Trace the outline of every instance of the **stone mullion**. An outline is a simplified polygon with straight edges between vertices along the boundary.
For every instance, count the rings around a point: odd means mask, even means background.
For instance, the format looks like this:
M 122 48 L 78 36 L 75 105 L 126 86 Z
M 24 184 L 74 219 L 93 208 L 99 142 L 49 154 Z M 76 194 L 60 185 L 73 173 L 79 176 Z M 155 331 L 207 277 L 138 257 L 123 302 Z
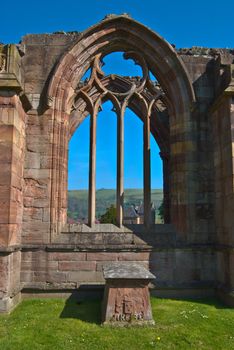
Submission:
M 90 226 L 93 226 L 95 223 L 96 200 L 96 129 L 97 111 L 95 110 L 91 113 L 90 120 L 90 139 L 89 160 L 89 204 L 88 221 Z
M 143 154 L 144 160 L 143 158 L 144 170 L 144 224 L 148 227 L 151 223 L 151 180 L 150 159 L 150 115 L 148 111 L 146 117 L 144 121 L 143 132 Z
M 169 183 L 169 156 L 167 153 L 161 152 L 160 151 L 160 156 L 162 160 L 163 164 L 163 199 L 164 223 L 170 223 L 170 201 L 169 194 L 170 196 Z
M 63 164 L 62 165 L 60 169 L 60 178 L 59 182 L 63 188 L 63 192 L 59 194 L 59 198 L 60 204 L 59 202 L 60 214 L 59 220 L 60 222 L 60 228 L 62 228 L 66 223 L 66 219 L 67 219 L 66 215 L 67 211 L 67 161 L 68 161 L 67 157 L 67 153 L 68 137 L 67 123 L 66 121 L 62 124 L 62 128 L 60 136 L 61 140 L 60 143 L 62 146 L 60 150 L 60 164 Z M 66 120 L 66 116 L 64 116 L 64 120 Z
M 58 124 L 55 117 L 56 116 L 56 112 L 54 112 L 53 128 L 52 129 L 53 133 L 52 138 L 52 143 L 54 147 L 52 151 L 52 159 L 51 168 L 55 171 L 53 171 L 51 179 L 52 189 L 51 193 L 50 210 L 51 235 L 50 239 L 52 242 L 52 236 L 57 233 L 58 229 L 58 213 L 59 203 L 57 200 L 58 194 L 57 196 L 59 186 L 58 177 L 58 162 L 59 164 L 58 155 L 58 147 L 55 146 L 58 145 L 59 141 L 59 132 L 60 132 Z
M 117 117 L 117 195 L 116 199 L 117 203 L 117 224 L 121 227 L 123 224 L 123 219 L 124 197 L 124 116 L 125 110 L 124 106 L 123 106 Z

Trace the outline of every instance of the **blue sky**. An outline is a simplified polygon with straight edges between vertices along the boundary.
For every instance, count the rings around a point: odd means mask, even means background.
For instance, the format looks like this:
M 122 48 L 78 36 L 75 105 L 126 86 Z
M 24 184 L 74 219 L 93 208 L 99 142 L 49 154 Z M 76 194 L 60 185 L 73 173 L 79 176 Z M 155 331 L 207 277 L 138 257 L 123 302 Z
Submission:
M 116 115 L 112 110 L 112 105 L 110 102 L 103 105 L 103 111 L 98 114 L 97 127 L 97 154 L 96 183 L 97 189 L 102 188 L 116 188 L 116 147 L 117 125 Z M 125 133 L 124 162 L 124 188 L 143 188 L 143 125 L 140 119 L 134 113 L 127 109 L 125 114 L 124 135 Z M 88 188 L 89 144 L 89 118 L 86 118 L 79 127 L 71 139 L 69 146 L 69 166 L 68 181 L 69 189 L 84 188 Z M 141 76 L 141 68 L 134 64 L 132 60 L 123 60 L 123 53 L 114 53 L 104 58 L 104 62 L 103 71 L 107 74 L 114 74 L 136 76 Z M 162 163 L 159 154 L 159 149 L 153 137 L 151 135 L 151 184 L 152 188 L 163 188 L 162 169 Z M 82 78 L 89 77 L 89 73 Z
M 134 18 L 157 32 L 169 42 L 175 44 L 177 48 L 182 47 L 200 46 L 234 48 L 233 22 L 234 0 L 225 0 L 221 1 L 215 0 L 178 1 L 158 0 L 72 0 L 62 1 L 56 0 L 27 1 L 23 0 L 19 1 L 12 0 L 9 2 L 1 1 L 1 19 L 0 42 L 7 43 L 18 43 L 23 35 L 30 33 L 50 33 L 56 31 L 82 31 L 103 19 L 106 14 L 115 13 L 115 14 L 128 13 Z M 97 161 L 97 188 L 114 188 L 116 177 L 116 124 L 115 115 L 110 111 L 111 106 L 107 103 L 98 119 Z M 143 170 L 142 161 L 142 126 L 140 120 L 129 111 L 126 116 L 125 129 L 126 133 L 125 146 L 125 187 L 141 187 Z M 87 177 L 88 171 L 88 137 L 89 127 L 87 118 L 77 131 L 70 143 L 69 164 L 69 188 L 87 188 L 88 181 Z M 118 54 L 111 58 L 106 57 L 106 65 L 103 69 L 108 73 L 115 73 L 127 75 L 139 75 L 139 69 L 130 62 L 121 63 L 121 58 Z M 162 187 L 162 176 L 161 161 L 157 155 L 159 151 L 154 140 L 152 138 L 152 187 Z
M 97 123 L 97 156 L 96 179 L 96 184 L 97 188 L 115 188 L 116 184 L 116 144 L 117 122 L 115 113 L 111 111 L 112 105 L 109 101 L 103 105 L 103 111 L 99 113 Z M 140 119 L 131 111 L 127 110 L 125 116 L 125 123 L 124 168 L 125 172 L 124 177 L 124 184 L 125 188 L 143 188 L 143 125 Z M 89 148 L 89 117 L 84 120 L 71 139 L 69 146 L 69 189 L 88 188 L 88 160 L 89 156 L 88 152 Z M 151 168 L 152 188 L 162 188 L 162 164 L 158 154 L 159 150 L 154 138 L 151 135 Z M 75 151 L 80 149 L 80 153 Z
M 10 1 L 1 1 L 1 18 L 0 41 L 7 43 L 17 43 L 24 34 L 31 33 L 48 33 L 59 30 L 68 31 L 76 30 L 81 31 L 96 23 L 102 19 L 106 14 L 113 13 L 119 14 L 124 12 L 130 13 L 132 17 L 159 33 L 170 42 L 176 44 L 177 47 L 203 46 L 218 47 L 233 47 L 233 20 L 234 0 L 198 0 L 194 1 L 182 0 L 88 0 L 68 0 L 64 1 L 56 0 L 43 0 L 39 1 L 25 0 L 12 0 Z

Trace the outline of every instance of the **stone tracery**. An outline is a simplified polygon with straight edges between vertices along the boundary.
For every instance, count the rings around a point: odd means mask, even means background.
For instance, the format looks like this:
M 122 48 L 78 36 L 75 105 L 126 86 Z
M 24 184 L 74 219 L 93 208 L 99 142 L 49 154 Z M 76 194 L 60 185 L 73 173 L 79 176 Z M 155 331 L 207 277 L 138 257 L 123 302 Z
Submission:
M 118 124 L 117 151 L 117 222 L 120 227 L 123 223 L 123 203 L 124 199 L 123 176 L 123 160 L 124 136 L 123 123 L 125 111 L 127 106 L 132 104 L 131 100 L 135 100 L 135 103 L 140 105 L 141 115 L 144 125 L 144 204 L 145 222 L 146 226 L 150 226 L 150 208 L 151 204 L 150 193 L 150 140 L 151 124 L 150 120 L 154 104 L 165 95 L 160 88 L 155 86 L 151 81 L 149 75 L 149 70 L 143 57 L 135 52 L 127 52 L 123 55 L 125 59 L 131 59 L 142 68 L 143 77 L 133 79 L 125 78 L 128 84 L 120 84 L 117 90 L 115 84 L 113 87 L 113 81 L 117 80 L 121 83 L 121 77 L 111 74 L 105 80 L 105 75 L 101 68 L 101 53 L 95 56 L 90 66 L 91 70 L 90 78 L 76 88 L 76 96 L 72 105 L 73 114 L 77 109 L 85 111 L 89 113 L 91 117 L 90 154 L 89 189 L 89 225 L 93 226 L 95 219 L 95 194 L 96 190 L 95 186 L 96 158 L 96 120 L 99 109 L 104 101 L 109 100 L 113 103 L 114 109 L 117 115 Z M 125 91 L 120 89 L 125 87 Z M 81 105 L 85 102 L 85 106 Z

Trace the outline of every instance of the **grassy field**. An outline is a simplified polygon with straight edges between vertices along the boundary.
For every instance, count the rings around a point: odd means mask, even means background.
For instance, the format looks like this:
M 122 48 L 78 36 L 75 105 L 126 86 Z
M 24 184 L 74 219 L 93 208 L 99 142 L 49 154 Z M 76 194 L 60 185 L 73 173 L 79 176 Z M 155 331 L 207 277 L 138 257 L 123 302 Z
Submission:
M 68 216 L 75 219 L 81 219 L 87 217 L 88 209 L 88 190 L 72 190 L 68 192 Z M 98 218 L 101 215 L 106 212 L 106 208 L 110 207 L 111 204 L 116 204 L 116 191 L 112 189 L 100 189 L 96 191 L 96 214 Z M 124 201 L 126 206 L 134 204 L 139 205 L 143 199 L 143 189 L 125 189 L 124 196 Z M 151 189 L 151 200 L 156 206 L 158 208 L 162 201 L 163 195 L 163 189 Z
M 187 301 L 168 300 L 152 298 L 152 306 L 156 326 L 147 328 L 127 328 L 115 329 L 108 327 L 101 327 L 100 322 L 100 309 L 101 305 L 98 301 L 79 304 L 72 300 L 67 302 L 63 299 L 43 299 L 25 300 L 9 315 L 0 315 L 0 350 L 7 350 L 75 350 L 127 350 L 166 349 L 208 349 L 223 350 L 234 349 L 234 310 L 227 308 L 215 300 L 210 299 Z

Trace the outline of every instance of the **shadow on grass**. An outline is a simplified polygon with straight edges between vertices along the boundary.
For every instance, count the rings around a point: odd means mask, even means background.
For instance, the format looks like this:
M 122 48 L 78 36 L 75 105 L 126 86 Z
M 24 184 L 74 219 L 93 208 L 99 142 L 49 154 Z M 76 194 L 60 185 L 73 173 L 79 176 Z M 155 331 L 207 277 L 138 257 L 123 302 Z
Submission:
M 66 301 L 64 308 L 60 314 L 60 318 L 72 318 L 80 320 L 84 322 L 100 325 L 101 323 L 101 302 L 100 300 L 96 300 L 78 301 L 76 297 L 72 295 Z
M 91 300 L 89 298 L 86 300 L 80 300 L 75 293 L 67 299 L 64 307 L 60 315 L 60 318 L 70 318 L 77 319 L 89 323 L 99 325 L 101 324 L 101 299 Z M 231 309 L 227 306 L 218 299 L 214 297 L 192 298 L 170 298 L 167 299 L 173 300 L 188 302 L 192 302 L 194 304 L 201 304 L 206 305 L 213 306 L 217 309 Z M 160 299 L 166 299 L 168 298 L 152 297 L 156 299 L 160 302 Z
M 198 298 L 190 297 L 192 298 L 186 297 L 188 298 L 171 298 L 171 300 L 184 301 L 191 302 L 195 304 L 202 304 L 206 305 L 213 306 L 217 309 L 232 309 L 216 297 L 205 297 L 201 298 L 197 297 Z M 159 297 L 156 299 L 160 299 Z M 162 298 L 165 299 L 167 298 Z

